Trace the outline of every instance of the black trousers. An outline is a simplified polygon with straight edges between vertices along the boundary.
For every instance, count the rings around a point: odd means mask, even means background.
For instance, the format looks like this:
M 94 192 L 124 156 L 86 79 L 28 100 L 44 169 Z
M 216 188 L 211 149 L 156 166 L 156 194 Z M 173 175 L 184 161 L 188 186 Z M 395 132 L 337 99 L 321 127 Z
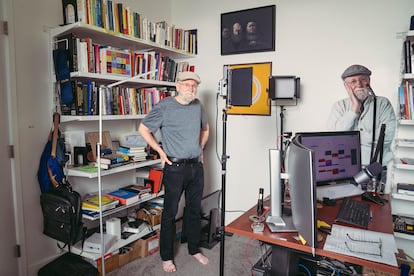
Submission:
M 183 192 L 185 193 L 185 212 L 183 220 L 184 226 L 186 230 L 188 249 L 189 254 L 193 255 L 200 252 L 199 247 L 201 224 L 201 219 L 200 215 L 201 209 L 201 202 L 204 185 L 204 175 L 202 163 L 199 162 L 195 163 L 174 163 L 171 165 L 165 164 L 163 171 L 163 181 L 165 189 L 164 204 L 164 208 L 161 221 L 160 244 L 160 253 L 162 261 L 173 260 L 174 256 L 175 226 L 175 219 L 178 209 L 179 201 Z

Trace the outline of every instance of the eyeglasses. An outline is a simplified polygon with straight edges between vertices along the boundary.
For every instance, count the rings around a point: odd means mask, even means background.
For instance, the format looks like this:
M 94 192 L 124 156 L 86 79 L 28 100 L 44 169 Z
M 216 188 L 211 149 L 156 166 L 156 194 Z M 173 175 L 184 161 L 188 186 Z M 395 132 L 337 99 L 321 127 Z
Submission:
M 382 244 L 381 239 L 375 240 L 365 240 L 351 237 L 347 232 L 346 237 L 350 240 L 348 241 L 344 241 L 344 243 L 347 249 L 351 252 L 355 253 L 359 253 L 377 256 L 382 256 L 381 247 L 382 249 Z
M 187 89 L 195 90 L 199 87 L 198 86 L 197 84 L 191 84 L 182 82 L 178 82 Z
M 369 83 L 369 77 L 363 76 L 361 77 L 359 77 L 353 78 L 349 80 L 345 81 L 346 83 L 354 86 L 358 84 L 359 83 L 365 84 Z

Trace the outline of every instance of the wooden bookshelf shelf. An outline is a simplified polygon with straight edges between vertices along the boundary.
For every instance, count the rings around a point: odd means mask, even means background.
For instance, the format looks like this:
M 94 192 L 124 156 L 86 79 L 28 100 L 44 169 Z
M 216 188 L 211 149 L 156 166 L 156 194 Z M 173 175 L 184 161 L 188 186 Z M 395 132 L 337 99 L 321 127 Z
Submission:
M 155 50 L 162 51 L 166 55 L 170 56 L 171 58 L 178 59 L 195 57 L 195 55 L 179 49 L 165 46 L 149 41 L 127 35 L 108 30 L 103 28 L 88 24 L 79 22 L 55 28 L 51 30 L 52 37 L 60 36 L 65 34 L 72 33 L 82 37 L 89 37 L 93 40 L 99 43 L 122 49 L 128 49 L 136 51 L 144 51 Z
M 157 194 L 152 194 L 149 196 L 141 199 L 137 202 L 133 204 L 127 205 L 122 205 L 112 209 L 102 212 L 102 217 L 106 217 L 119 212 L 133 207 L 138 206 L 138 205 L 151 200 L 159 197 L 164 195 L 164 192 L 162 191 Z M 83 218 L 92 221 L 100 219 L 98 218 L 100 217 L 94 218 L 88 218 L 84 216 Z
M 119 247 L 120 248 L 126 246 L 131 243 L 143 237 L 152 232 L 160 229 L 160 225 L 159 225 L 151 227 L 149 226 L 139 233 L 133 234 L 126 239 L 121 239 L 116 242 L 105 254 L 105 255 L 110 254 L 118 254 Z M 96 261 L 100 258 L 101 258 L 101 254 L 88 252 L 82 250 L 82 241 L 78 242 L 78 243 L 71 247 L 72 252 L 88 259 Z
M 397 199 L 409 201 L 414 202 L 414 196 L 410 195 L 408 195 L 397 193 L 393 193 L 392 196 L 393 199 Z
M 135 162 L 120 166 L 111 169 L 105 170 L 101 169 L 100 172 L 100 176 L 104 176 L 122 172 L 129 171 L 136 169 L 158 164 L 160 163 L 160 160 L 151 160 L 149 161 Z M 93 172 L 83 170 L 82 167 L 73 167 L 71 168 L 67 168 L 65 169 L 65 173 L 67 176 L 78 177 L 93 178 L 97 178 L 99 175 L 98 169 L 97 171 L 91 171 Z
M 65 123 L 79 121 L 79 122 L 84 121 L 84 122 L 91 121 L 99 121 L 99 116 L 97 115 L 85 115 L 79 116 L 63 115 L 62 114 L 60 123 Z M 125 120 L 139 120 L 144 118 L 146 114 L 140 114 L 136 115 L 103 115 L 102 118 L 103 121 Z
M 412 163 L 407 161 L 414 159 L 414 141 L 413 137 L 414 127 L 414 121 L 411 113 L 412 109 L 407 108 L 411 105 L 405 99 L 406 94 L 411 94 L 412 87 L 414 83 L 414 73 L 412 69 L 411 58 L 407 54 L 407 50 L 412 51 L 407 47 L 414 42 L 414 29 L 406 32 L 402 42 L 405 50 L 402 56 L 402 61 L 404 65 L 401 69 L 400 74 L 401 80 L 401 85 L 398 91 L 398 96 L 401 104 L 402 96 L 404 96 L 404 100 L 405 112 L 400 112 L 400 118 L 412 118 L 410 119 L 399 119 L 397 122 L 396 134 L 393 152 L 395 158 L 391 170 L 391 191 L 393 191 L 391 199 L 391 203 L 393 215 L 407 216 L 402 214 L 407 213 L 414 207 L 414 196 L 406 194 L 397 193 L 397 183 L 412 183 L 412 176 L 414 172 L 414 165 L 407 164 L 403 164 L 401 159 L 405 158 L 407 163 Z M 414 243 L 414 235 L 401 233 L 394 231 L 395 238 L 400 240 L 398 247 L 404 250 L 407 254 L 411 254 Z M 414 218 L 410 214 L 408 217 Z
M 99 81 L 99 83 L 109 85 L 109 84 L 129 79 L 131 77 L 126 77 L 109 74 L 103 74 L 84 72 L 71 72 L 71 78 L 75 78 L 79 80 Z M 166 86 L 170 87 L 175 85 L 175 83 L 166 81 L 155 80 L 141 79 L 137 79 L 133 80 L 127 81 L 121 84 L 124 86 L 139 88 L 144 87 L 162 86 Z

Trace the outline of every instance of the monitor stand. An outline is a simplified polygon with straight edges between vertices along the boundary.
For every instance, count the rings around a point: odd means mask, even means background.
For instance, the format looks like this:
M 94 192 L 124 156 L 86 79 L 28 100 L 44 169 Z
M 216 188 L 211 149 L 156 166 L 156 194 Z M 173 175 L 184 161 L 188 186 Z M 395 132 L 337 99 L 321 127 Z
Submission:
M 296 231 L 292 220 L 292 216 L 286 216 L 282 215 L 282 188 L 280 170 L 280 151 L 275 149 L 270 149 L 269 152 L 270 176 L 270 215 L 266 219 L 266 223 L 269 228 L 271 232 L 291 232 Z
M 270 232 L 295 232 L 297 231 L 293 224 L 292 216 L 284 216 L 280 217 L 274 216 L 268 216 L 266 219 L 266 223 L 269 228 Z

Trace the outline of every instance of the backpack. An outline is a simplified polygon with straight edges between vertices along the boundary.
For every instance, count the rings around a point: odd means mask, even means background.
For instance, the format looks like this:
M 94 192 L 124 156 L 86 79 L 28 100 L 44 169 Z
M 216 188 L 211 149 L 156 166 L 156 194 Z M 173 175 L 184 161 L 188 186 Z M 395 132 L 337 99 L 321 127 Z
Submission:
M 43 226 L 43 233 L 48 236 L 62 242 L 70 246 L 83 239 L 87 229 L 83 225 L 82 218 L 81 199 L 80 194 L 72 189 L 69 183 L 62 184 L 55 188 L 51 189 L 46 192 L 41 194 L 40 199 L 44 221 Z
M 46 192 L 64 182 L 65 178 L 63 168 L 68 160 L 69 159 L 67 155 L 65 155 L 65 145 L 64 140 L 61 136 L 61 132 L 59 130 L 59 125 L 60 117 L 59 113 L 54 113 L 53 116 L 54 128 L 53 133 L 51 129 L 48 138 L 48 140 L 41 155 L 37 176 L 40 187 L 42 193 Z

